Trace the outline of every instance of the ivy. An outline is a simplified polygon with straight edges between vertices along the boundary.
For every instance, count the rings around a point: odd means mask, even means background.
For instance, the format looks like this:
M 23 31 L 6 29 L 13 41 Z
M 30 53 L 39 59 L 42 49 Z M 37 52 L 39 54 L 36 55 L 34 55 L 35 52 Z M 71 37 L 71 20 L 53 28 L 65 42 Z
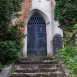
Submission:
M 58 21 L 60 25 L 58 26 L 61 28 L 65 31 L 65 30 L 68 31 L 72 31 L 73 29 L 73 25 L 77 23 L 77 0 L 55 0 L 56 2 L 55 8 L 54 11 L 54 19 Z
M 66 68 L 69 69 L 69 73 L 71 74 L 71 77 L 77 77 L 77 44 L 75 44 L 76 39 L 75 35 L 77 34 L 77 0 L 55 0 L 56 3 L 54 11 L 54 19 L 58 21 L 59 23 L 59 27 L 63 29 L 65 35 L 66 35 L 64 39 L 63 38 L 63 42 L 64 48 L 63 48 L 59 50 L 58 49 L 58 54 L 62 61 L 65 65 Z
M 23 47 L 23 42 L 22 38 L 26 37 L 25 36 L 23 31 L 22 33 L 22 30 L 19 30 L 19 27 L 24 28 L 24 21 L 19 21 L 15 24 L 12 24 L 11 18 L 14 17 L 18 17 L 13 13 L 18 12 L 21 10 L 21 6 L 22 0 L 0 0 L 0 55 L 1 53 L 0 58 L 0 62 L 1 64 L 5 64 L 9 62 L 15 60 L 13 59 L 17 59 L 16 58 Z

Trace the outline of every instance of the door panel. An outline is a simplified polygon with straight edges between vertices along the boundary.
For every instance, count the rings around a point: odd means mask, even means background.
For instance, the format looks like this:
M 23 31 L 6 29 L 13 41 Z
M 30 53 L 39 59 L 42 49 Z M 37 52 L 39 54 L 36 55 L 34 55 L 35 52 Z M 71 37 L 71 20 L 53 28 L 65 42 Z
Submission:
M 30 19 L 28 23 L 28 29 L 27 27 L 28 32 L 27 41 L 27 53 L 28 57 L 32 57 L 41 56 L 46 56 L 47 51 L 46 40 L 46 29 L 45 20 L 42 18 L 44 17 L 42 17 L 38 14 L 34 14 Z

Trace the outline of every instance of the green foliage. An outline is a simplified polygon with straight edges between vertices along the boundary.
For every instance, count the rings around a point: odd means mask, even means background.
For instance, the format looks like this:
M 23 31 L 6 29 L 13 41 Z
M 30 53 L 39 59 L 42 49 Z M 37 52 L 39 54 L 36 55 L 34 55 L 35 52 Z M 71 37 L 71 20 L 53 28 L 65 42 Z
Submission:
M 74 34 L 77 35 L 77 25 L 76 23 L 73 27 L 74 30 L 72 31 L 76 33 Z M 77 37 L 74 38 L 77 39 Z
M 59 57 L 61 57 L 61 59 L 65 65 L 66 65 L 69 70 L 70 68 L 70 73 L 77 74 L 77 46 L 73 47 L 72 47 L 68 45 L 66 46 L 62 49 L 58 51 Z
M 65 31 L 65 30 L 70 31 L 74 30 L 73 29 L 73 26 L 76 22 L 77 24 L 77 0 L 55 0 L 56 2 L 55 8 L 54 11 L 54 16 L 55 20 L 57 20 L 58 21 L 60 25 L 58 26 L 61 28 Z
M 67 44 L 67 42 L 72 37 L 71 33 L 69 33 L 66 35 L 66 38 L 63 39 L 63 42 L 64 42 L 64 48 L 61 49 L 60 50 L 58 50 L 58 53 L 60 58 L 60 57 L 64 64 L 66 65 L 68 69 L 70 70 L 69 72 L 73 74 L 77 74 L 77 45 L 76 46 L 75 45 L 69 45 L 69 44 Z M 69 36 L 70 36 L 70 37 Z M 69 38 L 68 37 L 69 37 Z M 67 39 L 68 38 L 68 39 Z
M 23 0 L 0 0 L 0 55 L 1 53 L 0 58 L 0 62 L 3 64 L 5 64 L 14 60 L 15 58 L 16 60 L 16 58 L 23 47 L 23 42 L 20 40 L 25 37 L 24 33 L 20 30 L 18 30 L 18 27 L 20 27 L 24 28 L 24 22 L 19 22 L 18 20 L 18 23 L 14 25 L 11 23 L 11 18 L 13 17 L 17 17 L 17 15 L 14 15 L 14 12 L 17 12 L 21 10 L 21 4 Z
M 3 39 L 5 40 L 6 35 L 8 28 L 8 26 L 12 16 L 14 16 L 14 14 L 13 13 L 18 11 L 22 8 L 20 8 L 21 6 L 20 5 L 22 1 L 23 0 L 21 0 L 17 2 L 15 1 L 17 0 L 0 0 L 0 33 L 1 31 L 0 36 L 5 38 Z M 5 36 L 4 37 L 4 35 L 5 35 Z
M 11 28 L 10 26 L 10 30 L 7 32 L 7 36 L 6 39 L 9 40 L 17 40 L 25 37 L 24 33 L 20 30 L 19 32 L 18 28 L 21 24 L 23 28 L 24 26 L 24 22 L 19 22 L 14 26 L 13 24 Z
M 18 52 L 21 50 L 22 46 L 21 42 L 18 40 L 11 41 L 10 39 L 9 41 L 8 40 L 0 42 L 0 52 L 1 56 L 0 54 L 0 60 L 2 63 L 3 64 L 15 59 L 16 59 L 17 55 L 18 57 Z
M 66 36 L 63 40 L 64 44 L 64 48 L 63 48 L 59 50 L 58 51 L 59 56 L 63 62 L 67 67 L 68 68 L 70 69 L 70 73 L 77 74 L 77 45 L 75 45 L 75 35 L 77 32 L 76 28 L 77 30 L 77 0 L 55 0 L 56 3 L 54 11 L 54 19 L 58 21 L 59 23 L 59 27 L 63 29 L 63 30 L 66 35 Z M 76 30 L 73 30 L 74 29 Z
M 73 29 L 77 29 L 77 25 L 76 23 L 73 27 Z

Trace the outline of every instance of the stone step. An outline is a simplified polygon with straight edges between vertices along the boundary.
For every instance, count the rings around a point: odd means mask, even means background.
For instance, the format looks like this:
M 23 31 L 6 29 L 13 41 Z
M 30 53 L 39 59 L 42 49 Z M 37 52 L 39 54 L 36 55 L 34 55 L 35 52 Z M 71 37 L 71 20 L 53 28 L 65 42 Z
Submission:
M 45 60 L 46 61 L 20 61 L 19 64 L 57 64 L 58 63 L 57 60 L 53 60 L 49 61 Z
M 12 77 L 63 77 L 62 73 L 60 72 L 56 72 L 52 73 L 48 72 L 49 73 L 13 73 L 9 76 Z
M 49 60 L 53 60 L 53 57 L 35 57 L 37 58 L 31 57 L 27 57 L 23 58 L 22 56 L 21 60 L 24 61 L 40 61 Z
M 14 68 L 27 68 L 25 69 L 29 68 L 33 69 L 40 68 L 58 68 L 60 66 L 57 64 L 17 64 L 19 65 L 14 65 Z
M 60 68 L 39 68 L 41 69 L 37 68 L 35 69 L 27 68 L 29 69 L 23 68 L 16 68 L 15 67 L 14 72 L 21 73 L 21 72 L 24 73 L 36 73 L 40 72 L 38 73 L 44 72 L 42 73 L 49 72 L 55 72 L 60 71 Z
M 14 70 L 13 73 L 9 74 L 12 75 L 9 77 L 63 77 L 62 72 L 60 70 L 57 59 L 54 60 L 53 58 L 49 57 L 43 57 L 31 58 L 25 57 L 27 58 L 22 58 L 20 62 L 19 60 L 14 66 Z

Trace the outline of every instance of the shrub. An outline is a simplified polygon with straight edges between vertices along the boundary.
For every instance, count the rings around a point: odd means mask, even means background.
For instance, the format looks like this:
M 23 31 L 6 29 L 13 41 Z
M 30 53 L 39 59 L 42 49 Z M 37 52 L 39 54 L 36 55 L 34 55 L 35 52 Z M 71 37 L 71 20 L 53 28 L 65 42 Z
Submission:
M 23 30 L 21 30 L 20 31 L 19 26 L 21 29 L 24 28 L 24 23 L 22 20 L 21 22 L 19 21 L 15 24 L 13 26 L 11 19 L 12 17 L 16 17 L 18 16 L 13 13 L 16 12 L 17 12 L 21 10 L 21 6 L 22 0 L 0 0 L 0 62 L 3 64 L 5 64 L 9 62 L 15 60 L 18 55 L 18 54 L 21 50 L 23 46 L 23 42 L 22 38 L 26 37 L 25 36 Z
M 58 50 L 59 57 L 61 57 L 61 59 L 66 66 L 66 68 L 68 68 L 70 73 L 75 74 L 77 74 L 77 46 L 73 47 L 72 47 L 68 45 L 66 46 L 62 49 Z
M 2 63 L 3 64 L 13 60 L 15 60 L 18 55 L 18 51 L 19 53 L 22 47 L 22 45 L 20 41 L 18 40 L 11 41 L 10 39 L 9 41 L 7 40 L 5 41 L 0 42 L 0 52 L 1 56 L 0 54 L 0 60 Z
M 77 44 L 75 47 L 74 43 L 70 44 L 67 43 L 69 40 L 70 39 L 72 38 L 72 33 L 70 31 L 63 40 L 64 44 L 64 48 L 63 48 L 59 50 L 58 51 L 59 56 L 63 62 L 66 66 L 66 68 L 68 68 L 70 73 L 75 74 L 77 74 Z M 70 42 L 71 42 L 71 41 L 70 40 Z

